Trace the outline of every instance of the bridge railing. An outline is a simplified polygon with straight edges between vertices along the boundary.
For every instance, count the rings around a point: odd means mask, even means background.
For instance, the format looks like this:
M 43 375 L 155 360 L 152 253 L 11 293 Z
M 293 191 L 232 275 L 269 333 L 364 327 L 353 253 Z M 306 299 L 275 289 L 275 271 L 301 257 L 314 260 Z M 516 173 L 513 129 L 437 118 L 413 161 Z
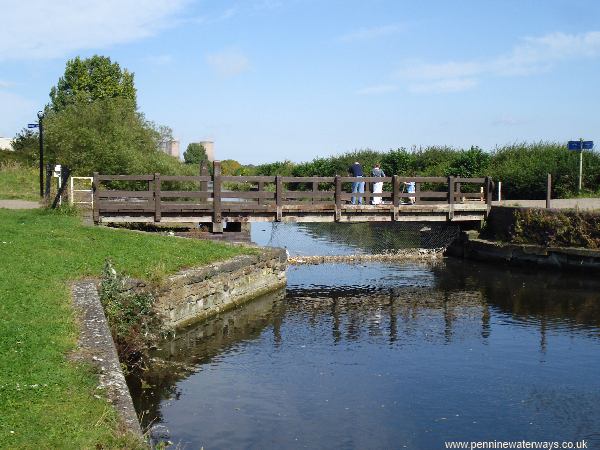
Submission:
M 359 207 L 349 204 L 353 198 L 362 199 L 364 204 L 370 204 L 374 198 L 380 197 L 383 201 L 371 207 L 376 210 L 391 210 L 396 218 L 398 208 L 412 205 L 451 204 L 479 202 L 491 203 L 493 185 L 490 178 L 438 177 L 408 177 L 395 175 L 391 177 L 352 177 L 346 176 L 324 177 L 258 176 L 225 176 L 221 174 L 220 162 L 214 161 L 212 177 L 205 168 L 199 176 L 183 176 L 163 175 L 158 173 L 145 175 L 104 175 L 93 173 L 94 219 L 97 223 L 102 215 L 153 215 L 156 222 L 160 221 L 163 213 L 171 215 L 179 213 L 212 216 L 213 222 L 221 222 L 223 213 L 269 213 L 275 215 L 275 220 L 280 220 L 285 211 L 323 212 L 332 211 L 338 221 L 343 209 L 351 210 Z M 354 182 L 364 183 L 364 192 L 351 193 L 351 187 Z M 373 193 L 372 183 L 384 182 L 382 193 Z M 408 192 L 407 185 L 414 182 L 414 192 Z

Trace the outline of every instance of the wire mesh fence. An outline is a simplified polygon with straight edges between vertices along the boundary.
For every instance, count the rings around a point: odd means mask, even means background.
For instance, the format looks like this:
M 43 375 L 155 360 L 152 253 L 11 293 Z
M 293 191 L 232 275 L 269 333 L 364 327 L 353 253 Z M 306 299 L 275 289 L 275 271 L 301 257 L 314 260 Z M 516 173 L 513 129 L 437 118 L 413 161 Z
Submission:
M 295 224 L 281 223 L 263 224 L 256 234 L 260 243 L 270 246 L 287 248 L 291 255 L 347 255 L 356 254 L 373 255 L 390 254 L 415 250 L 424 249 L 432 251 L 445 249 L 454 240 L 458 237 L 460 230 L 457 224 L 439 223 L 396 222 L 392 223 L 361 223 L 353 224 L 331 223 L 317 223 Z

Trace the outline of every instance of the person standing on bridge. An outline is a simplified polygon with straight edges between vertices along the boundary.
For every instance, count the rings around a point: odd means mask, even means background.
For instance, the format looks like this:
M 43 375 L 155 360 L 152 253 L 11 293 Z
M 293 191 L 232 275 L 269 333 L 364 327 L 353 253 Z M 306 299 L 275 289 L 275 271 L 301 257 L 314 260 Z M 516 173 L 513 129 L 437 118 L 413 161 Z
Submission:
M 414 204 L 416 199 L 416 197 L 414 196 L 416 189 L 415 190 L 416 185 L 415 181 L 408 181 L 410 182 L 405 182 L 404 184 L 407 189 L 408 194 L 412 194 L 414 195 L 409 197 L 409 202 L 410 204 Z
M 376 177 L 384 177 L 386 176 L 384 172 L 380 167 L 380 164 L 376 164 L 372 170 L 371 176 Z M 374 182 L 372 192 L 375 194 L 381 194 L 383 190 L 383 181 L 379 182 Z M 377 205 L 382 203 L 382 197 L 373 197 L 372 202 L 373 205 Z
M 363 177 L 363 172 L 362 167 L 359 162 L 356 162 L 350 166 L 348 170 L 350 176 L 355 177 Z M 354 181 L 352 184 L 352 193 L 364 193 L 365 183 L 360 181 Z M 352 196 L 351 202 L 353 205 L 357 203 L 356 201 L 358 197 L 358 204 L 363 204 L 363 197 Z

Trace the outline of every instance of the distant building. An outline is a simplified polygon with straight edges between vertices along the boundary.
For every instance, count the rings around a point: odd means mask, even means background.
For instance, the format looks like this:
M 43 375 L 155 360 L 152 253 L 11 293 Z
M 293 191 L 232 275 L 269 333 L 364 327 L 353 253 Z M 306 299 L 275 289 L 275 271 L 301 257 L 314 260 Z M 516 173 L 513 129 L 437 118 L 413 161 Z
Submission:
M 213 162 L 215 159 L 214 145 L 214 141 L 200 141 L 199 144 L 200 144 L 204 147 L 207 157 L 210 162 Z
M 14 149 L 12 145 L 12 140 L 13 139 L 9 138 L 0 137 L 0 149 L 3 150 L 14 151 Z
M 160 148 L 161 151 L 171 156 L 178 158 L 180 157 L 180 142 L 177 140 L 170 140 L 172 141 L 168 141 L 161 143 Z

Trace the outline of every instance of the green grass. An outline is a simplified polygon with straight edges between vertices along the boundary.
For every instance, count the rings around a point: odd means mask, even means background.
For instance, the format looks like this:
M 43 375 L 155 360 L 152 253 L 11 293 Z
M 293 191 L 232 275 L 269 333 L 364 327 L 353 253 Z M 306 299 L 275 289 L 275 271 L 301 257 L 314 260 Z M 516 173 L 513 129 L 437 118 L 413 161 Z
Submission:
M 39 171 L 34 167 L 15 161 L 0 162 L 0 199 L 18 199 L 35 201 L 39 199 Z
M 131 448 L 136 443 L 118 431 L 116 413 L 105 400 L 94 397 L 97 379 L 90 367 L 68 361 L 67 356 L 75 348 L 78 330 L 70 300 L 69 281 L 88 276 L 99 277 L 105 258 L 111 258 L 117 270 L 147 280 L 162 274 L 172 273 L 180 269 L 253 251 L 225 244 L 150 235 L 132 231 L 82 226 L 78 217 L 49 213 L 45 210 L 15 211 L 0 209 L 0 329 L 0 448 L 95 448 L 98 444 L 105 448 Z

